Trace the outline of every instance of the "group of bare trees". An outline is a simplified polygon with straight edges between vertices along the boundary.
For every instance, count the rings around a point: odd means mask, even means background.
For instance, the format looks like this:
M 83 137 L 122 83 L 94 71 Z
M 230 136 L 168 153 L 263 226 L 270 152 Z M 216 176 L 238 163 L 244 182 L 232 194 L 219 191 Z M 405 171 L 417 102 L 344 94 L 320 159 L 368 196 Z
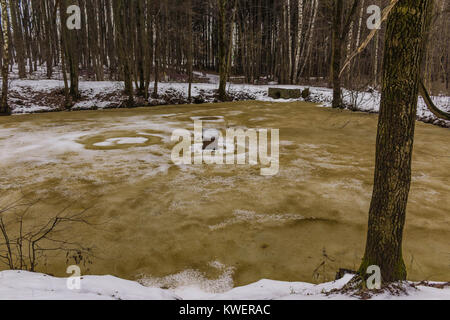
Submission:
M 158 97 L 158 82 L 174 79 L 193 82 L 193 69 L 221 73 L 220 97 L 225 98 L 225 82 L 232 75 L 243 76 L 247 83 L 274 81 L 292 84 L 319 81 L 335 88 L 335 107 L 341 106 L 340 87 L 364 84 L 375 86 L 379 84 L 385 26 L 363 53 L 354 60 L 345 77 L 339 76 L 341 64 L 360 44 L 370 31 L 366 26 L 368 1 L 362 0 L 199 0 L 34 0 L 2 0 L 2 39 L 3 92 L 7 93 L 7 67 L 17 66 L 20 79 L 42 67 L 46 68 L 46 77 L 51 78 L 56 68 L 63 69 L 67 107 L 79 97 L 78 82 L 81 73 L 99 81 L 109 79 L 124 81 L 129 104 L 133 104 L 133 96 L 138 95 L 148 98 L 150 94 L 150 82 L 155 81 L 151 94 Z M 433 28 L 430 36 L 435 44 L 426 54 L 426 83 L 436 92 L 449 90 L 449 63 L 448 50 L 442 50 L 442 46 L 449 42 L 448 33 L 440 31 L 448 29 L 449 11 L 443 1 L 435 9 Z M 81 29 L 68 30 L 65 23 L 68 17 L 67 8 L 73 5 L 80 7 Z M 390 0 L 376 0 L 369 2 L 383 8 L 389 4 Z M 7 112 L 6 94 L 3 99 L 1 112 Z

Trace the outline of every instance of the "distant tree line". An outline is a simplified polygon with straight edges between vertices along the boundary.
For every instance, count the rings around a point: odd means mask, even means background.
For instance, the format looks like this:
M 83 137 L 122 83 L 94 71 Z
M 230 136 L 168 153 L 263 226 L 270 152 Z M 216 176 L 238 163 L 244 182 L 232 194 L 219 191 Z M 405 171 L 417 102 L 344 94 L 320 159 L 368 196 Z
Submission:
M 220 73 L 221 83 L 219 93 L 222 98 L 226 98 L 225 83 L 232 76 L 240 76 L 242 81 L 249 83 L 265 83 L 272 80 L 284 84 L 314 83 L 335 86 L 335 108 L 340 106 L 340 86 L 353 88 L 379 85 L 385 30 L 385 24 L 367 47 L 351 64 L 344 75 L 337 76 L 343 61 L 358 48 L 370 31 L 366 24 L 369 15 L 366 8 L 370 5 L 387 6 L 391 0 L 252 0 L 6 0 L 2 0 L 2 9 L 7 8 L 8 14 L 2 14 L 2 20 L 7 19 L 6 23 L 1 23 L 2 59 L 1 64 L 17 65 L 19 77 L 24 78 L 33 73 L 41 66 L 45 66 L 47 78 L 51 78 L 57 67 L 64 69 L 66 102 L 68 106 L 79 97 L 78 83 L 80 74 L 91 74 L 94 79 L 99 81 L 111 79 L 124 81 L 130 105 L 135 95 L 158 97 L 158 82 L 184 76 L 185 81 L 193 82 L 192 70 Z M 444 1 L 439 1 L 434 10 L 433 25 L 429 36 L 431 45 L 426 55 L 425 82 L 433 93 L 449 93 L 449 55 L 448 51 L 450 11 Z M 67 8 L 73 5 L 80 7 L 81 29 L 68 30 L 65 23 L 68 17 Z M 154 81 L 154 86 L 150 91 L 150 83 Z

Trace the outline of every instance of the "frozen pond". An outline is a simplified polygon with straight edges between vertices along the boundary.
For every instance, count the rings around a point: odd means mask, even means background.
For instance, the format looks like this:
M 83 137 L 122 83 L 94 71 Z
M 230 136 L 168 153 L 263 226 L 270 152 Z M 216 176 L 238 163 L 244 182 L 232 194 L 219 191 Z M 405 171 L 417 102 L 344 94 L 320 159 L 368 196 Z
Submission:
M 235 103 L 193 106 L 164 106 L 144 109 L 97 111 L 27 115 L 0 119 L 0 191 L 4 200 L 15 197 L 20 192 L 31 193 L 43 201 L 33 209 L 43 213 L 56 212 L 72 201 L 75 207 L 90 207 L 96 226 L 81 226 L 66 230 L 71 239 L 95 246 L 97 256 L 87 272 L 93 274 L 110 274 L 134 280 L 144 276 L 147 283 L 165 286 L 198 282 L 212 290 L 220 291 L 236 285 L 248 284 L 264 278 L 287 281 L 321 281 L 333 279 L 338 268 L 357 269 L 364 250 L 367 218 L 372 188 L 377 116 L 322 108 L 303 103 L 239 102 Z M 450 130 L 417 122 L 415 154 L 413 165 L 413 182 L 407 216 L 404 255 L 411 280 L 450 280 L 450 247 Z M 280 173 L 275 176 L 261 176 L 259 166 L 199 165 L 176 167 L 170 157 L 173 144 L 170 140 L 173 129 L 192 129 L 194 120 L 203 119 L 227 127 L 280 129 Z M 42 264 L 39 271 L 62 276 L 66 275 L 66 258 L 52 255 L 46 265 Z

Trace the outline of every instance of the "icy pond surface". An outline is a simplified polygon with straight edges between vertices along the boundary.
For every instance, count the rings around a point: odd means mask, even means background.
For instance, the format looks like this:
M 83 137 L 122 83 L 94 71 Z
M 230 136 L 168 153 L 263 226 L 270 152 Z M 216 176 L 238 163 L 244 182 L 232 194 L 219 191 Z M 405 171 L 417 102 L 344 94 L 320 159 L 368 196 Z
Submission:
M 0 205 L 24 192 L 42 200 L 33 210 L 43 215 L 55 213 L 72 202 L 74 210 L 89 206 L 94 225 L 69 228 L 65 231 L 71 240 L 94 246 L 97 257 L 85 272 L 98 275 L 109 274 L 133 280 L 142 279 L 143 283 L 165 287 L 196 283 L 216 292 L 255 282 L 264 278 L 287 281 L 321 282 L 334 279 L 337 268 L 357 269 L 364 248 L 367 218 L 372 188 L 377 115 L 334 110 L 301 103 L 239 102 L 235 103 L 193 106 L 163 106 L 153 108 L 26 115 L 0 119 Z M 450 130 L 417 122 L 413 169 L 413 181 L 407 216 L 404 255 L 411 280 L 449 281 L 450 277 Z M 259 166 L 210 166 L 204 165 L 177 167 L 169 160 L 173 144 L 170 139 L 173 130 L 179 128 L 192 130 L 195 119 L 204 119 L 223 127 L 280 129 L 280 173 L 272 177 L 261 176 Z M 52 254 L 46 264 L 41 264 L 38 271 L 66 277 L 66 257 Z

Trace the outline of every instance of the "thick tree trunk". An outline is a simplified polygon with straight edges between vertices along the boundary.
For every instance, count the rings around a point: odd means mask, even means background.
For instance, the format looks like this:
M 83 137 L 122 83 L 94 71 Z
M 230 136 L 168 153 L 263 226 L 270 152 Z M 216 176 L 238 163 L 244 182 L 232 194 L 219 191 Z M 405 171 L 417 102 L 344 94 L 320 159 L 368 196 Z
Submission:
M 426 29 L 426 19 L 427 13 L 431 6 L 432 0 L 400 0 L 389 15 L 386 36 L 383 74 L 382 95 L 378 130 L 374 187 L 370 209 L 366 249 L 360 271 L 363 276 L 368 266 L 375 265 L 380 266 L 383 284 L 406 279 L 407 273 L 402 256 L 402 240 L 407 204 L 411 181 L 411 165 L 420 78 L 421 65 L 424 55 L 424 36 Z

